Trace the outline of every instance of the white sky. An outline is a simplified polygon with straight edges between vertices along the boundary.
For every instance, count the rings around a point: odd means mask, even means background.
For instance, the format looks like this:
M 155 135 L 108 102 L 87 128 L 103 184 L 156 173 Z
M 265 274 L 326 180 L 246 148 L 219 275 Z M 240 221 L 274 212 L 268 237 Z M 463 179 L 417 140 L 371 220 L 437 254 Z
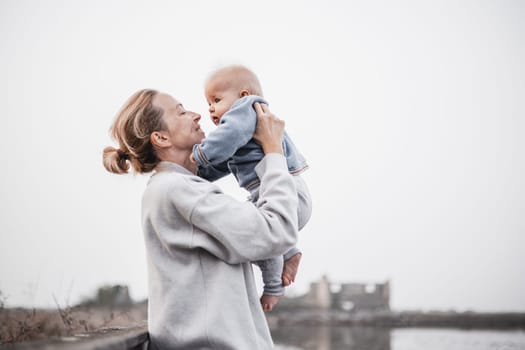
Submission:
M 203 114 L 203 128 L 212 131 L 203 94 L 203 82 L 208 71 L 223 63 L 244 63 L 258 74 L 272 111 L 286 121 L 288 131 L 312 167 L 305 175 L 314 199 L 314 216 L 299 238 L 304 257 L 296 286 L 289 293 L 302 293 L 310 282 L 327 273 L 332 281 L 378 282 L 391 279 L 393 309 L 447 309 L 489 311 L 525 311 L 525 17 L 525 1 L 332 1 L 132 1 L 4 0 L 0 2 L 0 50 L 1 162 L 3 169 L 0 184 L 0 289 L 10 305 L 54 306 L 53 295 L 62 303 L 75 303 L 106 283 L 129 284 L 133 298 L 146 298 L 146 269 L 140 221 L 140 199 L 147 177 L 111 175 L 101 165 L 102 147 L 112 144 L 107 131 L 119 107 L 137 89 L 150 87 L 171 93 L 189 109 Z M 233 180 L 220 182 L 224 189 L 244 199 Z

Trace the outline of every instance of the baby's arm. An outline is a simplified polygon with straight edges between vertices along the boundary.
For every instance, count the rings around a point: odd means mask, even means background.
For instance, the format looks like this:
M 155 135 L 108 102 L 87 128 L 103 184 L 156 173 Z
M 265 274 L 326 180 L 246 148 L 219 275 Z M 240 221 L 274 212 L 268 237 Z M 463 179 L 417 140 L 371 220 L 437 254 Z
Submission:
M 209 181 L 215 181 L 225 176 L 230 174 L 230 171 L 228 167 L 227 162 L 225 162 L 215 165 L 199 166 L 198 169 L 197 175 Z
M 256 123 L 256 113 L 253 107 L 254 102 L 265 102 L 262 98 L 255 96 L 247 96 L 236 101 L 230 110 L 224 114 L 217 129 L 211 132 L 208 137 L 198 144 L 193 147 L 193 158 L 199 166 L 216 165 L 224 162 L 230 159 L 238 149 L 250 141 L 255 131 Z

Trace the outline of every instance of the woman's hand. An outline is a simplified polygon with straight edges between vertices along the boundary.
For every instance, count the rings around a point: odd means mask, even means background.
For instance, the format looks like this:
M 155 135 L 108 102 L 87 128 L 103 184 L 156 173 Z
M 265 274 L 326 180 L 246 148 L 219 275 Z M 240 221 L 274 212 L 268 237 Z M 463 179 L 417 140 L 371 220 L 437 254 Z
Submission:
M 284 133 L 284 121 L 278 118 L 268 110 L 268 106 L 257 102 L 253 104 L 257 114 L 257 123 L 254 135 L 254 140 L 262 147 L 264 154 L 273 153 L 278 153 L 283 154 L 282 142 Z

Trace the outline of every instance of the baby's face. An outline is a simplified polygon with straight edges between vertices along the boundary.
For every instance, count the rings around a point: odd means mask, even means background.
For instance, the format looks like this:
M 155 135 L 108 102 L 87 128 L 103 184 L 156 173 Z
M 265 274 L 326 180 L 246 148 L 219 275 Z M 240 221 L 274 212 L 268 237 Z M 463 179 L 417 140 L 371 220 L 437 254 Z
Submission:
M 239 92 L 236 88 L 224 86 L 224 84 L 220 84 L 212 80 L 206 85 L 205 92 L 206 97 L 209 107 L 210 118 L 215 125 L 218 125 L 224 113 L 226 113 L 237 99 L 240 98 Z

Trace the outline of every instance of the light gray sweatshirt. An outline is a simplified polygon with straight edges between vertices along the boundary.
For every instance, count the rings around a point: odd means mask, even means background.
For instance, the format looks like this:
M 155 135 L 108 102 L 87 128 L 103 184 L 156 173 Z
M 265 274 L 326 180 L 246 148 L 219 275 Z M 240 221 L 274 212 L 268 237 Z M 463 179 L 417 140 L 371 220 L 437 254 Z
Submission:
M 250 262 L 282 254 L 293 246 L 297 239 L 297 196 L 293 179 L 288 170 L 285 158 L 278 154 L 267 154 L 255 169 L 261 181 L 259 200 L 254 204 L 248 201 L 241 202 L 223 193 L 218 186 L 194 175 L 184 168 L 174 163 L 160 162 L 147 185 L 142 202 L 142 220 L 148 265 L 149 300 L 148 323 L 152 349 L 227 349 L 252 350 L 273 348 L 273 342 L 260 303 Z

